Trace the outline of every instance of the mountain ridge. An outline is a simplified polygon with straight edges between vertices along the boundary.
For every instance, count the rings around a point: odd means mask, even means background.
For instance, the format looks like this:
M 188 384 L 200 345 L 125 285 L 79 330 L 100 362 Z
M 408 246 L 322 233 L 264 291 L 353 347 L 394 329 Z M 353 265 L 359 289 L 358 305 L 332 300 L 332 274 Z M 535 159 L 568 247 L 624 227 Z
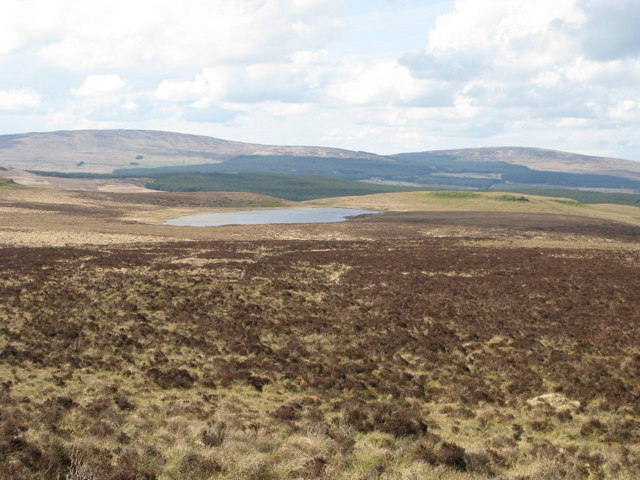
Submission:
M 20 134 L 0 135 L 0 165 L 26 170 L 54 170 L 64 172 L 80 171 L 84 172 L 109 173 L 116 169 L 139 167 L 153 167 L 224 163 L 239 157 L 252 157 L 257 159 L 269 157 L 289 157 L 294 160 L 302 158 L 361 161 L 371 160 L 378 163 L 393 164 L 405 159 L 438 158 L 453 162 L 504 162 L 537 170 L 588 174 L 611 175 L 629 179 L 640 180 L 640 162 L 607 157 L 592 156 L 556 150 L 531 147 L 502 146 L 411 152 L 387 155 L 329 147 L 296 145 L 268 145 L 227 140 L 201 135 L 152 130 L 137 130 L 116 129 L 112 130 L 65 130 L 50 132 L 33 132 Z
M 114 169 L 137 164 L 143 166 L 186 165 L 205 162 L 212 163 L 222 162 L 241 155 L 276 155 L 348 158 L 383 158 L 378 155 L 329 147 L 293 145 L 267 145 L 226 140 L 208 136 L 152 130 L 136 130 L 117 129 L 113 130 L 65 130 L 50 132 L 33 132 L 21 134 L 0 135 L 0 164 L 22 169 L 57 169 L 61 171 L 77 171 L 81 166 L 83 171 L 100 173 L 110 172 Z
M 640 179 L 640 162 L 631 160 L 574 153 L 553 149 L 546 149 L 534 147 L 499 146 L 458 149 L 435 150 L 420 152 L 410 152 L 392 155 L 391 157 L 410 157 L 424 154 L 435 155 L 447 155 L 458 158 L 464 156 L 466 161 L 487 162 L 493 162 L 500 161 L 525 166 L 534 170 L 559 171 L 574 173 L 589 173 L 613 175 L 628 178 Z

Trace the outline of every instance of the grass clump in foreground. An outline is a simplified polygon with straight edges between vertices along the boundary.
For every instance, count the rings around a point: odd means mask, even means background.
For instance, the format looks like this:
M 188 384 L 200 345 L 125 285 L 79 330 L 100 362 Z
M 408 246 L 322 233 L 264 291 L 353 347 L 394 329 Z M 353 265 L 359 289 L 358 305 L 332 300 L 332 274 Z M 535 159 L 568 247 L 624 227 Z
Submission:
M 640 256 L 630 251 L 517 250 L 453 245 L 448 239 L 396 240 L 386 242 L 322 241 L 208 242 L 124 248 L 0 248 L 0 264 L 5 273 L 0 286 L 0 479 L 380 479 L 516 479 L 520 480 L 633 479 L 640 463 L 640 385 L 640 322 L 637 290 Z

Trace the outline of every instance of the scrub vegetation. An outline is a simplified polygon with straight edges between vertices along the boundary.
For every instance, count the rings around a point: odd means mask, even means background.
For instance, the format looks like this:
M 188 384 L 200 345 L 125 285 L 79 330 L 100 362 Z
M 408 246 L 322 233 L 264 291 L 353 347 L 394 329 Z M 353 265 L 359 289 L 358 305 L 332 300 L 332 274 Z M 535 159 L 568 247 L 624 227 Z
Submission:
M 625 231 L 617 237 L 612 223 L 606 237 L 620 246 L 614 249 L 503 248 L 467 245 L 449 238 L 393 238 L 370 241 L 323 241 L 317 240 L 181 242 L 127 246 L 36 248 L 4 247 L 0 256 L 0 479 L 130 480 L 147 479 L 464 479 L 543 480 L 634 479 L 640 468 L 640 254 L 630 246 L 638 237 Z
M 320 198 L 350 195 L 365 195 L 375 193 L 381 193 L 411 191 L 420 190 L 416 187 L 382 185 L 311 175 L 295 175 L 264 173 L 187 173 L 185 174 L 163 174 L 154 176 L 146 186 L 151 189 L 174 192 L 217 191 L 239 191 L 256 193 L 296 201 L 301 201 Z
M 383 180 L 384 176 L 357 174 L 342 179 L 333 177 L 323 169 L 324 175 L 268 173 L 271 164 L 267 161 L 262 169 L 255 167 L 256 172 L 232 173 L 217 172 L 212 168 L 233 170 L 228 162 L 223 164 L 155 168 L 129 169 L 118 170 L 119 174 L 107 174 L 80 172 L 28 171 L 39 176 L 54 178 L 83 179 L 111 179 L 125 181 L 129 179 L 139 180 L 142 176 L 148 189 L 175 192 L 218 191 L 239 191 L 250 192 L 298 201 L 339 196 L 422 190 L 448 190 L 440 197 L 463 198 L 463 192 L 470 189 L 482 192 L 509 192 L 550 197 L 566 197 L 584 204 L 612 204 L 640 206 L 640 193 L 604 192 L 574 189 L 583 187 L 579 184 L 571 188 L 551 188 L 542 184 L 512 183 L 498 182 L 494 179 L 463 178 L 452 176 L 434 175 L 431 181 L 421 183 L 409 178 L 402 180 Z M 631 192 L 630 185 L 618 186 L 612 189 L 626 187 Z M 324 169 L 332 163 L 324 160 Z M 382 162 L 385 168 L 390 168 L 388 162 Z M 632 187 L 639 191 L 639 184 Z M 344 168 L 344 159 L 339 159 Z M 302 169 L 285 170 L 296 172 Z M 316 158 L 313 165 L 319 162 Z
M 620 193 L 607 193 L 583 190 L 559 189 L 532 189 L 522 185 L 517 186 L 513 185 L 505 185 L 495 189 L 497 190 L 511 191 L 516 193 L 529 194 L 540 196 L 553 197 L 563 197 L 571 199 L 584 204 L 614 204 L 634 206 L 640 206 L 640 194 Z
M 0 178 L 0 190 L 27 188 L 21 185 L 14 182 L 13 180 L 1 177 Z
M 390 185 L 352 181 L 314 175 L 302 175 L 263 173 L 210 173 L 191 172 L 187 173 L 159 173 L 143 176 L 146 180 L 145 187 L 152 190 L 172 192 L 248 192 L 276 197 L 294 201 L 303 201 L 312 199 L 338 196 L 410 191 L 422 190 L 423 187 Z M 125 180 L 133 176 L 74 172 L 50 172 L 33 170 L 28 172 L 41 176 L 59 178 L 88 179 L 114 179 Z
M 113 170 L 117 174 L 147 176 L 155 176 L 159 174 L 264 172 L 291 174 L 325 176 L 348 180 L 364 180 L 374 178 L 382 180 L 418 183 L 422 185 L 440 185 L 445 184 L 482 189 L 499 188 L 503 185 L 515 183 L 533 185 L 560 186 L 574 188 L 640 189 L 640 180 L 611 175 L 538 170 L 504 161 L 479 161 L 465 158 L 460 153 L 432 152 L 422 152 L 374 158 L 342 158 L 282 155 L 278 156 L 252 155 L 239 156 L 219 163 L 168 166 L 152 168 L 124 168 Z

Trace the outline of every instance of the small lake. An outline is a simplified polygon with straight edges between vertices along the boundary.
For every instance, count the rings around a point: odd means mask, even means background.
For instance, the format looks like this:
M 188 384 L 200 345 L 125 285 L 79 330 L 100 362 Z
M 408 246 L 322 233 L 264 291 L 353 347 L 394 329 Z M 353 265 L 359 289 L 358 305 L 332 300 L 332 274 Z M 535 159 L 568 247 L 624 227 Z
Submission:
M 256 210 L 201 214 L 179 217 L 165 221 L 163 225 L 186 226 L 212 226 L 235 225 L 280 224 L 301 223 L 345 222 L 349 217 L 366 214 L 375 214 L 380 212 L 376 211 L 338 208 L 308 208 L 304 209 L 278 209 Z

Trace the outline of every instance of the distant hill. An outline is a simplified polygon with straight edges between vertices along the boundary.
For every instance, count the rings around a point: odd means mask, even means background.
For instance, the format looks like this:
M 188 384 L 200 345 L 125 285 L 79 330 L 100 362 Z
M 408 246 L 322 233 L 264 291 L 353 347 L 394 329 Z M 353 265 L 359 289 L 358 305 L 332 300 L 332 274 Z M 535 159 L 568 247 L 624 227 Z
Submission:
M 640 162 L 613 158 L 584 155 L 547 149 L 523 147 L 484 147 L 477 148 L 431 151 L 399 154 L 391 156 L 401 158 L 438 157 L 447 157 L 456 161 L 475 162 L 503 162 L 527 167 L 534 170 L 538 170 L 573 173 L 606 175 L 617 176 L 640 180 Z
M 229 141 L 205 136 L 146 130 L 79 130 L 42 133 L 31 133 L 7 135 L 0 135 L 0 164 L 24 170 L 41 170 L 99 172 L 110 173 L 113 169 L 135 166 L 150 167 L 224 162 L 241 155 L 277 155 L 367 159 L 380 157 L 376 155 L 333 148 L 302 146 L 273 146 Z
M 43 133 L 32 133 L 0 136 L 0 164 L 24 170 L 72 173 L 82 175 L 90 173 L 114 173 L 127 176 L 151 176 L 173 174 L 270 173 L 292 175 L 317 175 L 341 179 L 406 185 L 471 189 L 492 189 L 516 186 L 527 188 L 566 188 L 633 193 L 640 190 L 640 162 L 583 155 L 546 149 L 515 147 L 492 147 L 403 153 L 383 156 L 371 153 L 324 147 L 263 145 L 229 141 L 205 136 L 145 130 L 80 130 Z

